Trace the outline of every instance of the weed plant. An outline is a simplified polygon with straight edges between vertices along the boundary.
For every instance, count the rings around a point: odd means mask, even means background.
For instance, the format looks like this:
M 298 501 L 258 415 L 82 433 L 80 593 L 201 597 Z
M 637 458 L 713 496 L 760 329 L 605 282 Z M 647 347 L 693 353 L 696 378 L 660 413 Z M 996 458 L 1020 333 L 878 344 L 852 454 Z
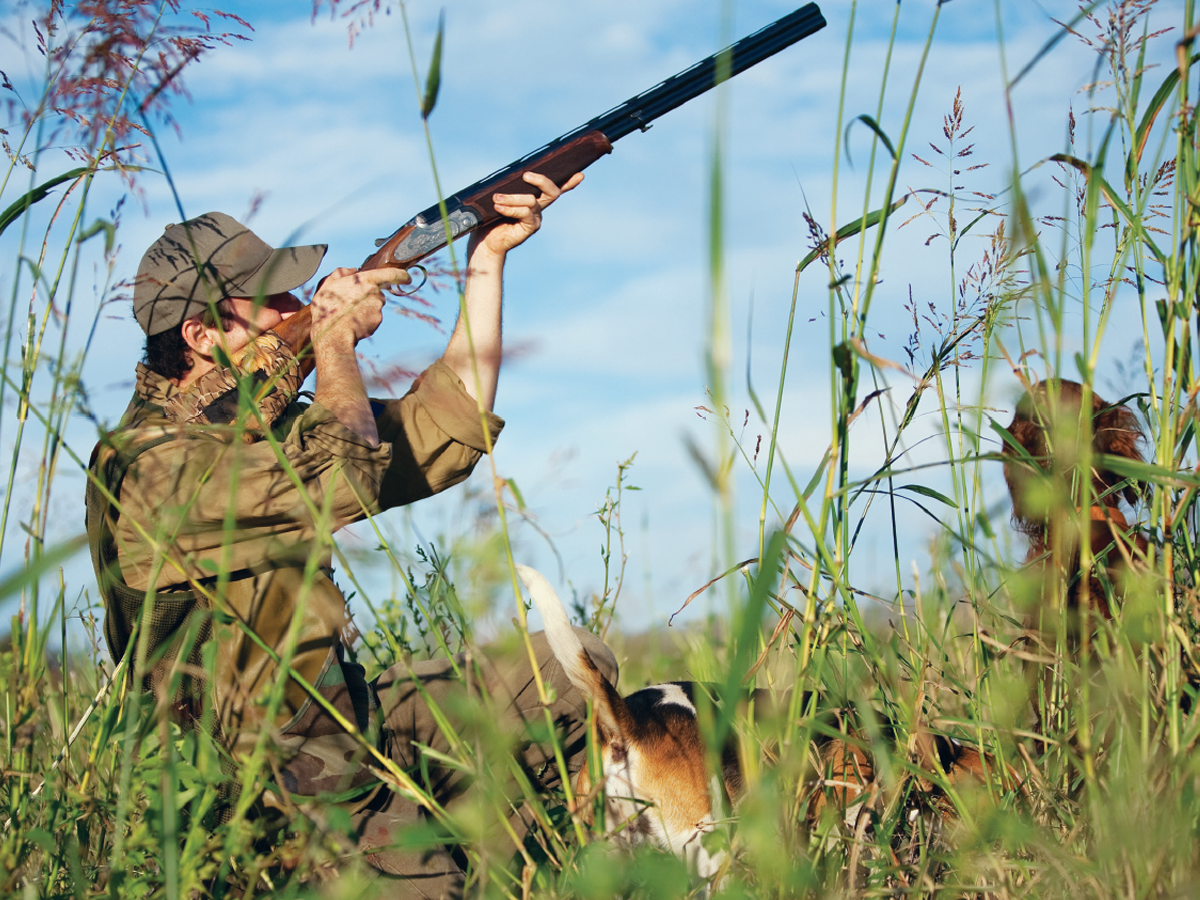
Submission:
M 384 765 L 386 780 L 428 809 L 430 825 L 398 839 L 456 844 L 470 864 L 469 893 L 496 896 L 747 896 L 1191 897 L 1200 892 L 1200 716 L 1196 713 L 1198 608 L 1197 330 L 1200 326 L 1200 155 L 1191 85 L 1196 69 L 1194 2 L 1159 10 L 1152 0 L 1111 0 L 1086 7 L 1061 27 L 1061 41 L 1085 40 L 1096 52 L 1090 138 L 1076 142 L 1074 114 L 1064 151 L 1039 165 L 1018 158 L 1015 118 L 1010 148 L 973 145 L 969 103 L 954 95 L 939 136 L 911 133 L 920 75 L 899 101 L 886 68 L 873 111 L 842 90 L 832 172 L 834 206 L 804 214 L 812 240 L 798 268 L 774 397 L 750 388 L 767 447 L 743 447 L 730 413 L 729 329 L 723 296 L 719 152 L 714 154 L 709 376 L 717 459 L 707 467 L 722 530 L 718 563 L 730 610 L 718 627 L 696 631 L 682 654 L 612 628 L 626 573 L 620 507 L 632 460 L 623 461 L 602 503 L 604 595 L 577 605 L 577 618 L 641 662 L 626 683 L 680 678 L 685 671 L 730 688 L 753 683 L 784 699 L 788 714 L 771 721 L 733 721 L 725 709 L 701 709 L 712 747 L 731 733 L 746 761 L 749 794 L 708 839 L 733 851 L 720 885 L 700 885 L 677 858 L 651 849 L 620 850 L 583 820 L 591 798 L 538 790 L 513 762 L 487 697 L 464 697 L 466 729 L 448 736 L 443 762 L 475 779 L 469 803 L 440 809 L 417 772 Z M 333 876 L 346 814 L 324 799 L 285 798 L 282 819 L 260 803 L 273 763 L 264 740 L 249 758 L 231 760 L 199 730 L 181 730 L 157 700 L 130 690 L 123 670 L 145 667 L 144 649 L 113 666 L 98 635 L 94 586 L 67 583 L 58 566 L 81 542 L 54 540 L 48 514 L 64 468 L 82 470 L 98 430 L 79 371 L 91 347 L 72 301 L 83 288 L 82 249 L 102 240 L 110 280 L 121 210 L 97 217 L 88 196 L 95 179 L 141 179 L 129 147 L 148 142 L 205 47 L 245 36 L 245 22 L 168 3 L 91 1 L 33 7 L 45 77 L 39 98 L 9 96 L 0 228 L 20 236 L 8 264 L 0 434 L 12 453 L 0 521 L 1 596 L 18 606 L 1 660 L 0 897 L 354 897 L 370 893 L 361 867 Z M 1136 309 L 1145 351 L 1121 400 L 1135 405 L 1146 427 L 1145 463 L 1108 461 L 1141 492 L 1135 521 L 1152 549 L 1130 585 L 1112 597 L 1113 619 L 1090 612 L 1069 624 L 1069 586 L 1030 578 L 1006 537 L 1008 506 L 996 484 L 1005 419 L 989 406 L 1001 373 L 1027 386 L 1057 376 L 1078 380 L 1092 397 L 1106 337 L 1118 310 Z M 400 590 L 374 602 L 352 650 L 373 674 L 396 661 L 473 650 L 476 612 L 514 606 L 509 524 L 523 509 L 519 491 L 501 489 L 472 547 L 414 558 L 385 538 L 370 565 L 393 565 Z M 825 297 L 832 441 L 815 471 L 789 466 L 779 436 L 796 310 Z M 893 351 L 874 330 L 890 241 L 924 227 L 945 257 L 938 278 L 905 292 L 913 334 Z M 917 502 L 939 522 L 927 565 L 909 574 L 900 557 L 898 503 Z M 918 748 L 929 732 L 984 751 L 983 780 L 954 780 Z M 839 188 L 849 126 L 873 132 L 865 191 L 849 200 Z M 875 777 L 846 786 L 817 749 L 834 737 L 869 750 Z M 868 571 L 855 548 L 869 513 L 892 522 L 893 572 Z M 749 466 L 761 491 L 757 546 L 741 546 L 732 483 Z M 910 455 L 918 414 L 939 420 L 937 465 L 915 466 Z M 1008 92 L 1060 49 L 1053 40 L 1032 60 L 1009 61 L 999 43 Z M 494 831 L 516 801 L 537 824 L 519 847 Z M 32 508 L 11 508 L 18 472 L 37 472 Z M 927 56 L 943 9 L 894 5 L 895 17 L 928 16 Z M 417 90 L 427 118 L 436 103 L 437 62 Z M 877 419 L 883 448 L 855 446 L 864 421 Z M 880 11 L 853 2 L 844 71 L 853 66 L 854 17 Z M 1058 512 L 1086 529 L 1088 497 Z M 68 624 L 78 595 L 91 599 L 82 630 Z M 69 422 L 95 421 L 87 442 L 68 440 Z M 1147 58 L 1166 43 L 1169 66 L 1148 68 Z M 127 287 L 104 282 L 105 301 L 121 301 Z M 882 399 L 886 390 L 906 398 L 893 417 Z M 362 562 L 339 559 L 350 582 Z M 1085 448 L 1078 471 L 1096 463 Z

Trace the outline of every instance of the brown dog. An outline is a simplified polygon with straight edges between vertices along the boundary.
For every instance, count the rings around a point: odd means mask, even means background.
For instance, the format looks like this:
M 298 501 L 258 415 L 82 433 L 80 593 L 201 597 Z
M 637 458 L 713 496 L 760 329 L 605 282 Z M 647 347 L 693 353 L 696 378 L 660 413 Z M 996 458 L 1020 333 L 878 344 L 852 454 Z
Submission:
M 1083 413 L 1083 387 L 1075 381 L 1050 380 L 1035 386 L 1022 397 L 1008 430 L 1021 449 L 1006 444 L 1004 472 L 1012 500 L 1014 525 L 1031 540 L 1024 570 L 1034 576 L 1026 618 L 1026 635 L 1051 649 L 1058 620 L 1053 611 L 1065 605 L 1066 645 L 1069 655 L 1076 656 L 1082 636 L 1091 630 L 1086 619 L 1094 613 L 1111 620 L 1115 614 L 1111 601 L 1123 595 L 1128 578 L 1146 558 L 1148 541 L 1128 525 L 1119 505 L 1122 498 L 1132 506 L 1139 502 L 1138 488 L 1105 466 L 1099 455 L 1110 455 L 1140 462 L 1143 433 L 1134 413 L 1123 405 L 1113 406 L 1093 393 L 1091 405 L 1091 471 L 1080 470 L 1083 434 L 1088 423 Z M 1055 666 L 1026 661 L 1026 673 L 1036 732 L 1043 735 L 1062 703 L 1055 686 Z M 1084 570 L 1081 550 L 1084 537 L 1090 543 L 1091 564 Z M 1039 740 L 1035 744 L 1043 751 L 1047 746 Z M 1086 518 L 1075 511 L 1089 510 Z
M 1148 545 L 1144 537 L 1132 531 L 1119 507 L 1122 498 L 1132 506 L 1139 502 L 1138 488 L 1101 464 L 1097 455 L 1104 454 L 1140 462 L 1143 433 L 1134 413 L 1125 406 L 1113 406 L 1093 393 L 1091 405 L 1091 478 L 1085 478 L 1079 470 L 1081 437 L 1086 423 L 1082 413 L 1083 388 L 1077 382 L 1059 379 L 1040 383 L 1022 397 L 1008 430 L 1025 453 L 1006 443 L 1004 471 L 1012 500 L 1014 524 L 1031 540 L 1025 564 L 1042 571 L 1042 602 L 1057 595 L 1064 580 L 1067 586 L 1066 605 L 1073 610 L 1093 609 L 1106 618 L 1112 618 L 1109 586 L 1118 586 L 1135 562 L 1145 558 Z M 1073 524 L 1074 512 L 1087 504 L 1087 525 L 1093 566 L 1085 573 L 1081 571 L 1081 531 Z

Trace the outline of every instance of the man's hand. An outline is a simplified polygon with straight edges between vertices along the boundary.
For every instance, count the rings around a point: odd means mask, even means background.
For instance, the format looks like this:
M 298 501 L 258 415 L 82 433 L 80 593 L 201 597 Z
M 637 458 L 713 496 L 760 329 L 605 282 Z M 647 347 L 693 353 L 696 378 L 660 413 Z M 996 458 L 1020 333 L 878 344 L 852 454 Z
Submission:
M 359 342 L 374 333 L 381 323 L 384 300 L 382 286 L 410 283 L 411 279 L 404 269 L 388 267 L 361 271 L 345 267 L 336 269 L 320 283 L 312 301 L 312 333 L 314 342 L 331 340 L 344 346 L 347 339 L 351 348 Z
M 564 193 L 571 190 L 583 181 L 584 173 L 577 173 L 560 188 L 550 179 L 537 173 L 528 172 L 523 177 L 525 181 L 541 190 L 542 195 L 536 198 L 528 194 L 493 194 L 493 204 L 497 212 L 513 221 L 499 221 L 489 227 L 472 232 L 467 258 L 472 258 L 477 247 L 502 257 L 510 250 L 521 244 L 541 227 L 542 211 Z
M 357 343 L 374 333 L 381 323 L 384 300 L 381 288 L 386 285 L 410 283 L 408 273 L 398 268 L 383 268 L 360 271 L 349 268 L 338 268 L 321 282 L 313 298 L 312 338 L 317 378 L 315 400 L 335 415 L 341 424 L 359 435 L 373 448 L 379 444 L 377 428 L 365 390 L 355 351 Z

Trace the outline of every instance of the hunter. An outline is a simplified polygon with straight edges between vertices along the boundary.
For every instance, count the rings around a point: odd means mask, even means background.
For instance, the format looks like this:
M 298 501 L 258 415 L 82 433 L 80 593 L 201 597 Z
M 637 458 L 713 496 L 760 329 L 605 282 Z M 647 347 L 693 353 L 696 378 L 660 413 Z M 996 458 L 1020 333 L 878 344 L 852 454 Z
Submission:
M 425 819 L 413 798 L 382 783 L 361 743 L 310 695 L 306 683 L 385 755 L 413 774 L 443 809 L 470 788 L 461 774 L 419 756 L 418 744 L 449 752 L 431 707 L 453 717 L 453 695 L 482 690 L 494 700 L 526 770 L 556 781 L 551 751 L 522 736 L 526 720 L 545 721 L 527 654 L 494 658 L 485 646 L 471 660 L 445 658 L 392 667 L 370 683 L 342 643 L 348 614 L 345 598 L 332 579 L 332 533 L 349 523 L 432 495 L 465 480 L 504 424 L 492 411 L 501 359 L 502 276 L 507 254 L 539 229 L 544 208 L 583 179 L 578 174 L 561 189 L 546 177 L 525 176 L 543 195 L 496 194 L 495 207 L 506 219 L 473 233 L 468 247 L 464 321 L 461 315 L 442 354 L 400 399 L 369 400 L 354 348 L 382 324 L 383 288 L 410 281 L 402 268 L 336 269 L 319 284 L 311 300 L 315 395 L 308 406 L 274 390 L 252 417 L 267 420 L 269 436 L 247 441 L 247 422 L 198 424 L 195 413 L 238 382 L 222 362 L 302 308 L 293 292 L 313 278 L 327 248 L 321 245 L 274 249 L 230 216 L 214 212 L 168 227 L 141 260 L 134 291 L 133 313 L 146 335 L 144 362 L 137 366 L 135 394 L 117 429 L 103 438 L 93 453 L 88 492 L 88 535 L 106 609 L 105 633 L 110 652 L 157 702 L 159 711 L 214 734 L 234 761 L 247 758 L 263 734 L 269 736 L 269 784 L 264 803 L 294 810 L 294 799 L 321 796 L 347 804 L 355 827 L 347 853 L 360 853 L 379 875 L 401 879 L 389 896 L 455 897 L 463 889 L 464 857 L 440 844 L 397 846 L 397 834 Z M 539 633 L 533 642 L 572 769 L 585 757 L 584 703 L 562 674 Z M 610 681 L 616 681 L 616 658 L 597 638 L 579 633 Z M 528 827 L 519 810 L 494 830 L 521 838 Z

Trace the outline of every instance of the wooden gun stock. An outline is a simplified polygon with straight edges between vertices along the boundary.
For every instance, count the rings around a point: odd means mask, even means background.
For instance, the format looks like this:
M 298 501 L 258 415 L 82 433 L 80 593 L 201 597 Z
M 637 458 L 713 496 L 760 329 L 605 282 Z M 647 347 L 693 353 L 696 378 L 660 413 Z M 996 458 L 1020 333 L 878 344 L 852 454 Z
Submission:
M 297 359 L 301 384 L 315 368 L 315 361 L 312 350 L 311 341 L 312 311 L 311 306 L 306 305 L 283 321 L 270 332 L 283 342 Z M 263 370 L 270 370 L 275 362 L 261 349 L 266 343 L 259 338 L 250 342 L 240 350 L 232 354 L 232 361 L 236 367 L 247 373 Z

